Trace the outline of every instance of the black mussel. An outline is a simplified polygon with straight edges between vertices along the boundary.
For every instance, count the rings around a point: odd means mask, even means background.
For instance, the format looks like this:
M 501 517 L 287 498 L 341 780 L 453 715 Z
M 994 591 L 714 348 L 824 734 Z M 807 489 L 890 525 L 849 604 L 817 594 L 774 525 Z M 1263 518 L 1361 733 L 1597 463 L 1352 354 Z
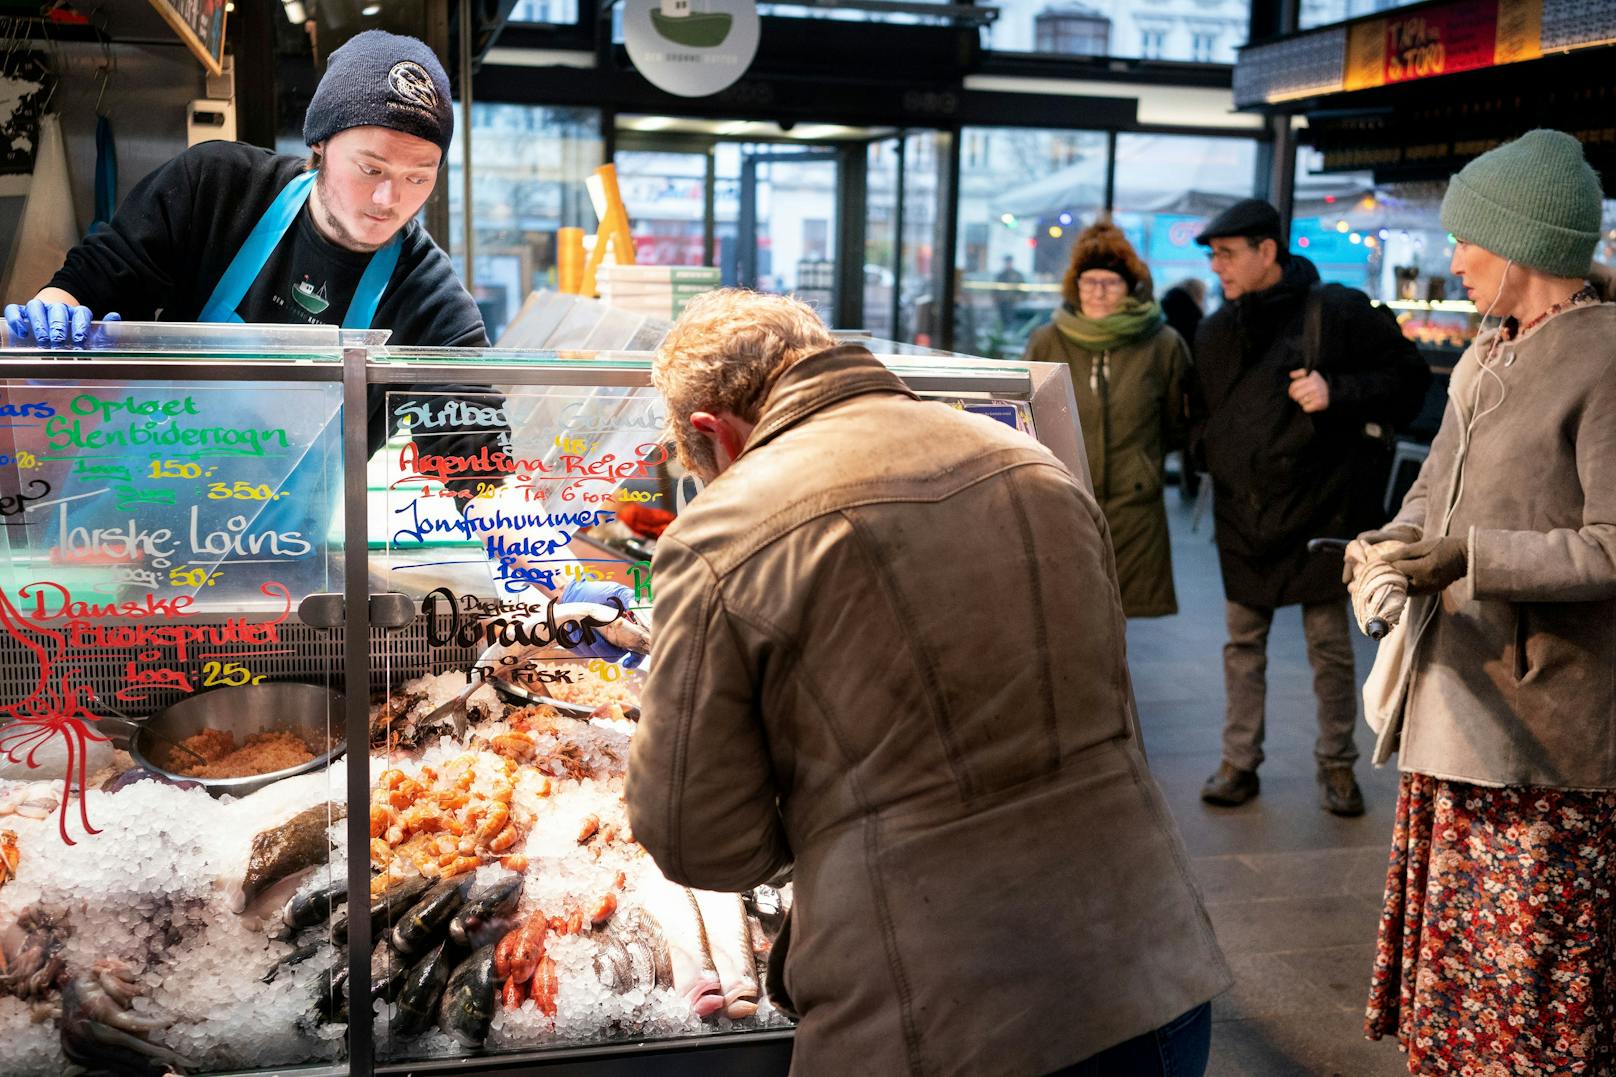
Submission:
M 390 930 L 421 898 L 433 884 L 432 880 L 424 876 L 417 875 L 400 879 L 392 884 L 373 900 L 370 912 L 370 920 L 373 936 L 379 936 L 386 930 Z
M 331 918 L 329 925 L 329 933 L 332 939 L 340 943 L 346 943 L 347 939 L 348 917 L 348 911 L 345 906 L 338 909 Z
M 322 971 L 315 981 L 315 1009 L 322 1023 L 346 1023 L 349 1018 L 348 993 L 347 988 L 348 968 L 346 950 L 337 950 L 332 964 Z
M 487 884 L 473 885 L 468 892 L 465 903 L 450 922 L 449 936 L 462 947 L 473 948 L 496 942 L 515 926 L 512 922 L 522 892 L 523 878 L 520 874 L 512 873 Z
M 280 922 L 271 933 L 273 937 L 288 938 L 302 930 L 330 920 L 335 909 L 347 899 L 346 879 L 326 886 L 296 894 L 289 900 L 281 913 Z
M 300 964 L 319 954 L 323 950 L 331 949 L 325 939 L 318 939 L 299 947 L 275 962 L 261 979 L 263 983 L 271 983 L 284 970 Z
M 499 985 L 493 964 L 493 947 L 490 943 L 479 948 L 457 966 L 450 975 L 438 1012 L 438 1026 L 464 1047 L 481 1047 L 487 1036 L 495 1006 Z
M 371 962 L 371 994 L 390 1002 L 395 1000 L 410 969 L 406 959 L 397 954 L 386 938 L 377 941 L 373 950 Z
M 391 1027 L 392 1034 L 402 1037 L 413 1037 L 424 1031 L 434 1020 L 440 998 L 447 983 L 451 969 L 452 955 L 447 952 L 450 944 L 441 942 L 411 969 L 398 996 L 396 1012 Z
M 401 954 L 412 956 L 422 952 L 436 940 L 442 938 L 451 920 L 464 904 L 466 891 L 471 881 L 470 875 L 442 881 L 432 887 L 396 924 L 390 936 L 394 946 Z

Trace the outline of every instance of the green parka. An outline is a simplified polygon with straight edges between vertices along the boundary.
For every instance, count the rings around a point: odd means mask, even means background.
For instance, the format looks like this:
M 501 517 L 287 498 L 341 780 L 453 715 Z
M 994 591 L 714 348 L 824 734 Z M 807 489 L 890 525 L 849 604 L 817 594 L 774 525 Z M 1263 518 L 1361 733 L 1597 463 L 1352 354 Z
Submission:
M 1090 352 L 1074 343 L 1051 322 L 1032 333 L 1024 358 L 1028 361 L 1065 362 L 1070 368 L 1094 490 L 1110 528 L 1126 617 L 1166 616 L 1177 613 L 1163 485 L 1165 453 L 1183 447 L 1186 437 L 1185 381 L 1189 368 L 1189 354 L 1183 339 L 1165 324 L 1150 337 L 1104 352 Z

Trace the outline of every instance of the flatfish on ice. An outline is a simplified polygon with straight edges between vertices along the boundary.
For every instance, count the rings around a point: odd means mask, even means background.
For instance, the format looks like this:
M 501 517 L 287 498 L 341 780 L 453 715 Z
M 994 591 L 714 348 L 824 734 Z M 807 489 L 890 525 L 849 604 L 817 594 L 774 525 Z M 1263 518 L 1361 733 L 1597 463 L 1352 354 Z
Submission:
M 346 805 L 338 802 L 326 802 L 308 808 L 277 827 L 262 831 L 254 836 L 242 885 L 243 898 L 248 903 L 269 887 L 295 873 L 324 861 L 329 857 L 330 845 L 327 834 L 328 828 L 346 816 Z

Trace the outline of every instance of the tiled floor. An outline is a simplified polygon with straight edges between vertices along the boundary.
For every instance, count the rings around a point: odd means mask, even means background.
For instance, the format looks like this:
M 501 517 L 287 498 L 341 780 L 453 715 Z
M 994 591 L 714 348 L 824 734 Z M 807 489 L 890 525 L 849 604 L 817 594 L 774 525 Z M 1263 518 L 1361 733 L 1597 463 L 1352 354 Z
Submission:
M 1223 700 L 1221 646 L 1224 638 L 1222 589 L 1208 520 L 1192 534 L 1190 508 L 1168 491 L 1180 613 L 1174 618 L 1130 622 L 1129 655 L 1151 765 L 1175 814 L 1198 874 L 1217 933 L 1237 977 L 1236 987 L 1214 1002 L 1212 1077 L 1391 1077 L 1407 1071 L 1394 1043 L 1364 1040 L 1362 1024 L 1397 784 L 1396 770 L 1369 767 L 1370 731 L 1359 725 L 1359 777 L 1370 809 L 1361 819 L 1338 819 L 1318 807 L 1313 761 L 1314 705 L 1297 607 L 1278 613 L 1270 641 L 1267 739 L 1261 796 L 1239 809 L 1216 809 L 1198 800 L 1199 786 L 1219 763 Z M 1373 645 L 1359 637 L 1358 674 L 1367 674 Z

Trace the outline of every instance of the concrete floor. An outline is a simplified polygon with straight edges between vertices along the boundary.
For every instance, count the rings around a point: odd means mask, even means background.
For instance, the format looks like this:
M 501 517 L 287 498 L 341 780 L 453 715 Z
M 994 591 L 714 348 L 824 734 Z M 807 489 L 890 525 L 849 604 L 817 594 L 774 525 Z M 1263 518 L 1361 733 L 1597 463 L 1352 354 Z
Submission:
M 1359 723 L 1359 775 L 1369 810 L 1361 819 L 1334 818 L 1319 807 L 1312 748 L 1316 729 L 1311 681 L 1297 606 L 1278 612 L 1270 639 L 1266 744 L 1260 797 L 1237 809 L 1214 808 L 1198 800 L 1199 786 L 1219 765 L 1224 692 L 1222 679 L 1223 593 L 1208 519 L 1191 532 L 1191 508 L 1168 490 L 1179 613 L 1177 617 L 1129 622 L 1129 657 L 1150 763 L 1181 828 L 1221 943 L 1238 980 L 1234 988 L 1215 1001 L 1211 1077 L 1392 1077 L 1408 1071 L 1393 1041 L 1368 1042 L 1362 1030 L 1398 777 L 1393 766 L 1377 770 L 1366 763 L 1373 741 L 1367 726 Z M 1366 676 L 1373 653 L 1370 641 L 1358 636 L 1358 675 Z

